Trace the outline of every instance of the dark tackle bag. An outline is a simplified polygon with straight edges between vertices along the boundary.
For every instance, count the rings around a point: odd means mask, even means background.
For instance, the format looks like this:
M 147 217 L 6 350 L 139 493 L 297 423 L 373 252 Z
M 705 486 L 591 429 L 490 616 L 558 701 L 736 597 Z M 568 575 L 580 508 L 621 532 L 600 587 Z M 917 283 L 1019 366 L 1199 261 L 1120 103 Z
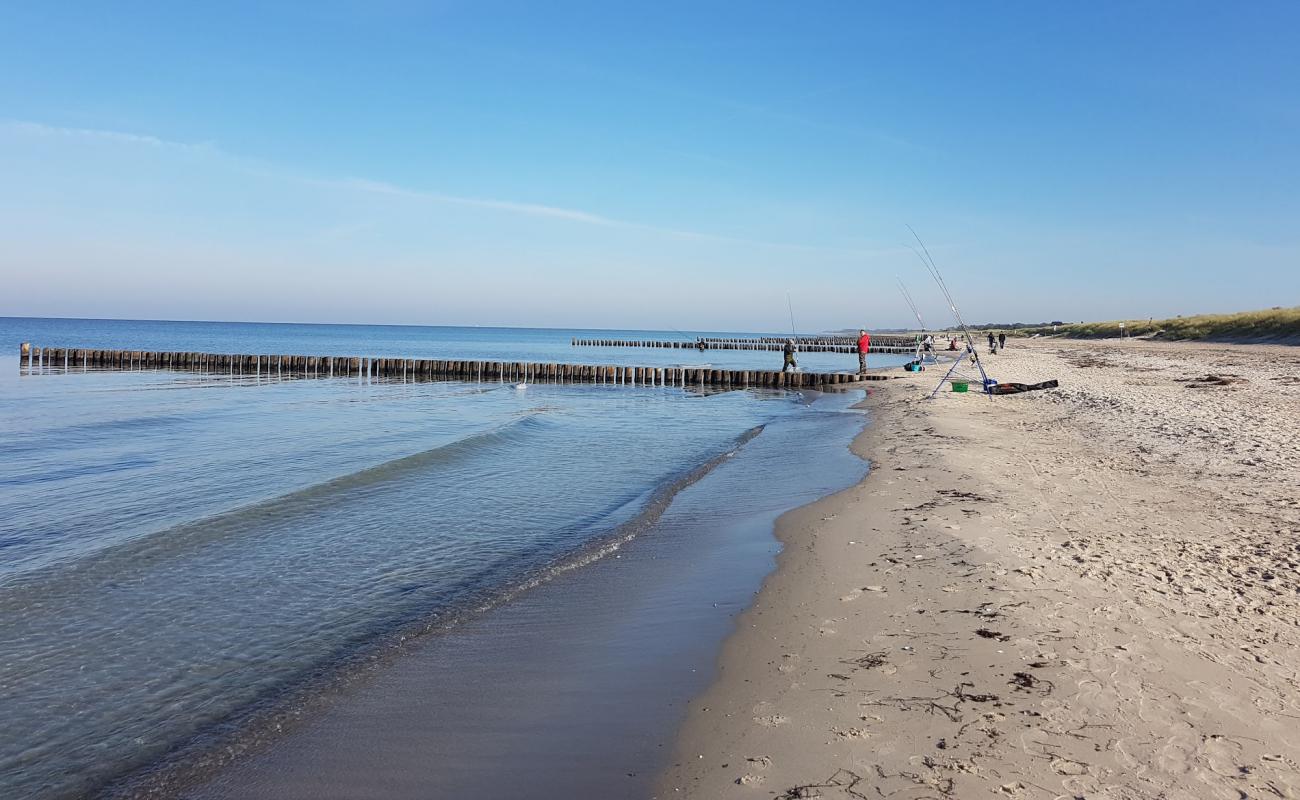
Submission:
M 1058 388 L 1058 381 L 1054 379 L 1035 384 L 1013 383 L 1000 383 L 996 384 L 990 388 L 990 393 L 996 395 L 1001 395 L 1014 394 L 1043 389 Z

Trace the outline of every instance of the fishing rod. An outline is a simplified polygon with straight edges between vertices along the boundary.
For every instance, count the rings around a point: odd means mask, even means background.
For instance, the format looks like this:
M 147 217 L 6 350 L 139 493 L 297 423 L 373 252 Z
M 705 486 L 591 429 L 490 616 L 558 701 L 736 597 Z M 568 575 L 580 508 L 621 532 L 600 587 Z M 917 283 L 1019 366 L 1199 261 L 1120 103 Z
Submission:
M 674 327 L 669 328 L 688 341 L 694 342 L 698 341 L 700 337 L 692 337 L 688 335 L 682 331 Z
M 929 271 L 947 300 L 954 317 L 961 329 L 967 343 L 969 354 L 973 363 L 980 373 L 985 391 L 992 397 L 989 387 L 991 380 L 984 368 L 969 329 L 962 316 L 943 277 L 923 241 L 911 226 L 907 225 L 925 255 L 912 248 Z M 954 360 L 953 364 L 944 380 L 952 375 L 963 359 L 959 358 Z M 930 396 L 932 400 L 936 396 L 943 385 L 942 380 Z
M 899 288 L 907 303 L 920 324 L 922 332 L 926 331 L 926 327 L 918 308 L 910 294 L 900 278 L 896 277 L 896 281 Z
M 955 320 L 961 328 L 972 353 L 976 352 L 973 338 L 970 333 L 969 329 L 957 307 L 954 299 L 926 246 L 914 229 L 910 225 L 906 226 L 923 249 L 919 251 L 914 247 L 909 246 L 922 262 L 939 287 L 947 302 Z
M 791 297 L 789 292 L 787 292 L 787 304 L 791 326 L 791 342 L 792 352 L 798 352 L 798 337 L 793 314 Z M 797 372 L 801 371 L 796 362 L 793 369 Z M 784 364 L 783 371 L 784 373 Z
M 979 351 L 975 349 L 975 338 L 971 336 L 971 329 L 966 327 L 966 320 L 962 318 L 962 312 L 957 310 L 957 300 L 953 300 L 953 293 L 948 288 L 948 281 L 944 281 L 944 274 L 939 271 L 939 265 L 935 264 L 935 256 L 930 255 L 930 250 L 912 225 L 906 226 L 920 246 L 920 250 L 909 245 L 922 264 L 926 265 L 926 269 L 944 294 L 944 299 L 948 300 L 948 307 L 966 339 L 966 351 L 970 354 L 971 362 L 979 371 L 985 391 L 991 399 L 993 395 L 989 387 L 992 381 L 984 370 L 984 364 L 980 362 Z M 944 381 L 949 380 L 963 359 L 959 356 L 953 362 L 953 366 L 930 394 L 930 399 L 935 399 L 944 385 Z
M 960 317 L 955 305 L 943 282 L 941 277 L 932 264 L 921 251 L 914 246 L 908 245 L 909 249 L 915 254 L 929 273 L 939 287 L 945 299 L 948 303 L 955 320 L 960 323 Z

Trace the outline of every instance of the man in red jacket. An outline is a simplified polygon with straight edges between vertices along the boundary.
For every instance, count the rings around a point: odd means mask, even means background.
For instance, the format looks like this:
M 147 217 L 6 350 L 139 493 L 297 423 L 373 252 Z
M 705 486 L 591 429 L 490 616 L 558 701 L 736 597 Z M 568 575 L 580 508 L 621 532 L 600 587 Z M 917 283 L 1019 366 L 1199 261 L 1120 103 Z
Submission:
M 863 329 L 859 331 L 858 346 L 860 373 L 865 373 L 867 369 L 867 355 L 870 344 L 870 335 Z

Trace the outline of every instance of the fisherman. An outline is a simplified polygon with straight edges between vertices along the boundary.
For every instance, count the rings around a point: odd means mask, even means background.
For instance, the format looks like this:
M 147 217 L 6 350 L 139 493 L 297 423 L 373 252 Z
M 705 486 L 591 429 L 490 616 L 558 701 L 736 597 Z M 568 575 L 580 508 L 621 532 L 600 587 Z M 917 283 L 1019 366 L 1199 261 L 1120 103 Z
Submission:
M 1006 332 L 1000 332 L 998 336 L 999 350 L 1005 349 L 1006 336 Z
M 927 333 L 923 341 L 923 348 L 925 353 L 932 354 L 934 349 L 934 337 L 930 334 Z
M 798 368 L 795 356 L 796 351 L 794 338 L 789 338 L 786 342 L 783 348 L 784 360 L 782 371 L 783 374 L 788 370 Z
M 867 372 L 867 355 L 870 345 L 870 336 L 865 329 L 860 329 L 857 343 L 859 359 L 859 374 Z

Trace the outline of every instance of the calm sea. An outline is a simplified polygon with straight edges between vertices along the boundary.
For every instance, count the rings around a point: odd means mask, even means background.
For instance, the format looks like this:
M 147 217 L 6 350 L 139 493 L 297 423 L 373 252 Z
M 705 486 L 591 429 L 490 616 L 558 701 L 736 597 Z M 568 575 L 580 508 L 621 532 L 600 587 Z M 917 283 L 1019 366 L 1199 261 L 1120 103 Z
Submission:
M 495 359 L 658 365 L 680 363 L 779 368 L 780 353 L 572 348 L 571 336 L 690 338 L 698 333 L 23 319 L 0 319 L 0 763 L 0 797 L 84 796 L 146 766 L 192 739 L 322 674 L 385 637 L 426 628 L 509 597 L 514 591 L 599 554 L 659 513 L 675 487 L 771 426 L 798 424 L 804 438 L 815 437 L 820 418 L 842 429 L 843 408 L 809 402 L 799 393 L 742 391 L 703 395 L 670 388 L 411 382 L 340 378 L 301 380 L 166 372 L 23 371 L 17 345 L 225 352 Z M 805 369 L 851 369 L 855 355 L 806 354 Z

